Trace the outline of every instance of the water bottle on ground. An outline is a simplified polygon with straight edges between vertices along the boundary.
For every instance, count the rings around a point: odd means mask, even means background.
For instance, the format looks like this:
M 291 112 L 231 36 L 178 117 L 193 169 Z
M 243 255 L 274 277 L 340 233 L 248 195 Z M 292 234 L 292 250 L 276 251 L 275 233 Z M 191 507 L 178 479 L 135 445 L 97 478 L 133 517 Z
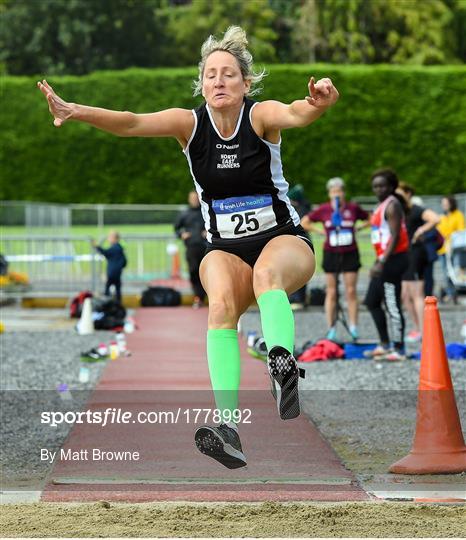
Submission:
M 461 330 L 461 335 L 463 339 L 463 342 L 466 346 L 466 320 L 464 320 L 463 323 Z
M 124 332 L 126 333 L 130 333 L 134 332 L 135 328 L 135 326 L 134 319 L 131 317 L 127 317 L 127 318 L 124 324 Z
M 117 343 L 119 356 L 126 356 L 127 351 L 127 347 L 125 335 L 123 332 L 118 332 L 116 335 L 116 341 Z
M 111 360 L 115 360 L 117 359 L 119 355 L 119 351 L 117 342 L 115 341 L 111 341 L 110 344 L 110 356 Z
M 257 336 L 257 332 L 253 331 L 249 331 L 247 335 L 247 343 L 248 347 L 253 347 L 255 343 Z
M 83 365 L 80 366 L 79 375 L 79 382 L 81 383 L 85 383 L 89 382 L 90 378 L 90 371 L 88 367 Z

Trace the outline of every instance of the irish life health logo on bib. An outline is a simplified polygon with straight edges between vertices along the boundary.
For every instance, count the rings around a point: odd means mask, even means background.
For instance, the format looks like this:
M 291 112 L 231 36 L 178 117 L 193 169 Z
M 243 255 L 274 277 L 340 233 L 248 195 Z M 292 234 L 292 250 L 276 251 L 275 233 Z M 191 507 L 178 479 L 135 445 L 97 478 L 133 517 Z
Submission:
M 238 238 L 254 235 L 269 229 L 277 225 L 275 214 L 273 210 L 271 195 L 257 195 L 238 197 L 234 197 L 221 200 L 212 200 L 212 207 L 216 215 L 217 229 L 221 238 L 229 239 Z

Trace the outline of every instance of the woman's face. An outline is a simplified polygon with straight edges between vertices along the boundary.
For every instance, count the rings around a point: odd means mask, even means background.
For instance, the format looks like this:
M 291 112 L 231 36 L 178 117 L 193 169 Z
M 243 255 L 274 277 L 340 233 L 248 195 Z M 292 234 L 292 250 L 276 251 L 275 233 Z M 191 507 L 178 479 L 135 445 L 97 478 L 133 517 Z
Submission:
M 344 198 L 344 190 L 340 187 L 333 187 L 328 190 L 328 195 L 330 200 L 332 201 L 336 199 L 338 196 L 341 202 Z
M 230 53 L 223 51 L 216 51 L 208 56 L 204 69 L 202 87 L 202 95 L 210 107 L 216 109 L 222 109 L 241 104 L 245 94 L 249 91 L 250 85 L 250 81 L 244 80 L 236 58 Z
M 375 176 L 372 181 L 372 189 L 375 195 L 380 202 L 384 201 L 387 197 L 391 195 L 392 191 L 391 187 L 389 183 L 384 176 Z
M 441 202 L 442 210 L 447 213 L 448 212 L 450 211 L 450 203 L 448 199 L 446 198 L 442 198 Z

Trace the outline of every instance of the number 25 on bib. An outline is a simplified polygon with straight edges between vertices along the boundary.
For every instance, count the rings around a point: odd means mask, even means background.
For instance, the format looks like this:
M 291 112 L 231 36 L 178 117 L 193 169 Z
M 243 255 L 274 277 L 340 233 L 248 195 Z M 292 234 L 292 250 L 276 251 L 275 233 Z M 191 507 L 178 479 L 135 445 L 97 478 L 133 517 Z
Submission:
M 216 215 L 217 229 L 221 238 L 229 239 L 245 237 L 257 234 L 273 227 L 277 225 L 275 214 L 273 210 L 272 199 L 271 195 L 255 195 L 251 196 L 235 197 L 221 200 L 212 200 L 212 207 Z

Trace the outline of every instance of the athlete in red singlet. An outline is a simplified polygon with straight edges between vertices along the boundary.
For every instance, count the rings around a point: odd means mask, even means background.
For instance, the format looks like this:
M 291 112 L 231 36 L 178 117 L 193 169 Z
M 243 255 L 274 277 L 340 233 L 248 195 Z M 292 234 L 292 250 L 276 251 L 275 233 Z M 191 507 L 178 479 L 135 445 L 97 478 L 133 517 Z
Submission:
M 398 179 L 395 172 L 386 169 L 374 173 L 372 177 L 372 188 L 380 203 L 371 217 L 372 239 L 377 258 L 371 270 L 371 279 L 365 299 L 365 303 L 371 314 L 379 335 L 380 345 L 370 354 L 376 359 L 392 361 L 404 360 L 404 328 L 405 324 L 401 306 L 401 285 L 402 277 L 408 265 L 408 255 L 409 243 L 404 214 L 404 210 L 400 201 L 395 195 L 395 191 L 398 185 Z M 391 322 L 392 332 L 392 338 L 391 342 L 388 334 L 386 316 L 381 304 L 384 304 Z
M 370 219 L 371 227 L 371 239 L 378 261 L 386 259 L 386 253 L 387 247 L 391 239 L 391 231 L 389 222 L 386 217 L 387 208 L 393 201 L 396 205 L 397 200 L 394 195 L 389 195 L 374 211 Z M 398 239 L 393 249 L 392 253 L 402 253 L 407 251 L 409 246 L 408 236 L 404 217 L 402 217 Z

